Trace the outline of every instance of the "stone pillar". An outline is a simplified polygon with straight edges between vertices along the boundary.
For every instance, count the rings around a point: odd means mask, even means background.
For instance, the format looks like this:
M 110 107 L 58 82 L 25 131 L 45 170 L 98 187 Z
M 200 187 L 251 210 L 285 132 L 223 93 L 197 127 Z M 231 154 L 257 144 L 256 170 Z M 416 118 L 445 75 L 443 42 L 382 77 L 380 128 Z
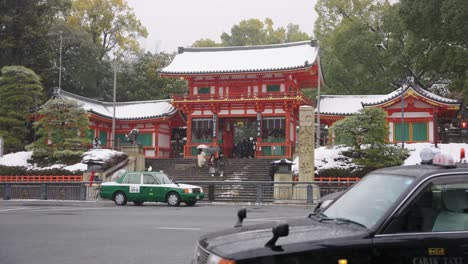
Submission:
M 314 181 L 314 152 L 315 148 L 314 133 L 315 132 L 314 127 L 315 126 L 314 119 L 314 108 L 310 106 L 300 106 L 299 111 L 299 136 L 298 140 L 299 144 L 298 154 L 299 158 L 299 181 Z
M 293 188 L 291 183 L 279 184 L 276 183 L 279 182 L 291 182 L 292 180 L 292 172 L 278 172 L 274 174 L 274 179 L 275 183 L 274 188 L 274 195 L 275 203 L 287 202 L 293 198 Z
M 127 144 L 129 145 L 122 145 L 121 147 L 121 151 L 126 153 L 129 157 L 133 157 L 135 160 L 135 165 L 134 170 L 137 171 L 144 171 L 145 169 L 145 157 L 143 153 L 143 149 L 141 146 L 137 145 L 131 145 Z

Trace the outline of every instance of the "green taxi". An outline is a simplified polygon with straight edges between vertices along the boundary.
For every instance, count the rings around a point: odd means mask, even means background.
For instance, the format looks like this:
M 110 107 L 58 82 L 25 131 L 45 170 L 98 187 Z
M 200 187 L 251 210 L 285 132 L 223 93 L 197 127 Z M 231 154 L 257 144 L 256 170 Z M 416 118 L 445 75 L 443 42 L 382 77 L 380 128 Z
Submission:
M 164 172 L 156 171 L 145 171 L 141 172 L 127 172 L 121 176 L 114 182 L 105 182 L 101 184 L 99 195 L 104 199 L 111 199 L 118 205 L 126 205 L 129 200 L 136 205 L 141 205 L 145 202 L 167 202 L 169 206 L 179 206 L 182 201 L 188 206 L 192 206 L 205 197 L 202 188 L 198 186 L 177 183 L 170 179 Z

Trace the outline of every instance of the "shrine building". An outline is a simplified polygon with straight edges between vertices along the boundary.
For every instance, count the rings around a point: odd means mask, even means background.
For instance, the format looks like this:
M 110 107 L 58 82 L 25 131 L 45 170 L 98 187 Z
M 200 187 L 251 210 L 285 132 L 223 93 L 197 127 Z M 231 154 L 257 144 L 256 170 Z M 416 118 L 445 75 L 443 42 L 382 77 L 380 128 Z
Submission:
M 128 142 L 126 136 L 132 129 L 137 128 L 139 132 L 137 139 L 137 143 L 142 146 L 144 154 L 146 158 L 168 158 L 177 156 L 177 148 L 173 146 L 174 141 L 173 134 L 174 128 L 185 126 L 185 120 L 179 111 L 173 107 L 169 100 L 153 100 L 149 101 L 115 102 L 115 147 L 119 150 L 119 146 Z M 104 102 L 84 97 L 61 90 L 59 96 L 63 99 L 75 101 L 89 113 L 90 127 L 88 131 L 88 137 L 90 145 L 96 136 L 100 139 L 102 148 L 112 148 L 112 122 L 114 114 L 114 106 L 112 102 Z
M 311 101 L 302 94 L 303 89 L 317 87 L 319 82 L 323 86 L 323 79 L 320 68 L 318 49 L 315 41 L 304 41 L 300 42 L 270 45 L 237 47 L 193 48 L 180 48 L 172 63 L 160 71 L 161 76 L 188 80 L 189 93 L 185 95 L 172 95 L 172 105 L 186 115 L 187 125 L 187 140 L 184 150 L 184 157 L 194 157 L 197 153 L 197 146 L 203 144 L 209 147 L 219 147 L 225 156 L 230 157 L 234 156 L 234 146 L 240 142 L 252 138 L 256 141 L 255 157 L 264 158 L 292 157 L 297 140 L 297 128 L 299 124 L 298 110 L 300 105 L 312 105 Z
M 462 102 L 457 100 L 450 99 L 439 96 L 414 85 L 409 85 L 398 89 L 390 94 L 384 95 L 322 95 L 320 99 L 320 115 L 321 123 L 330 126 L 335 122 L 349 116 L 356 114 L 359 110 L 369 107 L 378 107 L 384 109 L 387 113 L 387 122 L 389 130 L 388 139 L 388 143 L 396 143 L 404 141 L 405 143 L 428 142 L 434 143 L 442 140 L 437 132 L 444 129 L 438 129 L 438 126 L 448 123 L 457 118 Z M 331 135 L 333 141 L 334 136 Z

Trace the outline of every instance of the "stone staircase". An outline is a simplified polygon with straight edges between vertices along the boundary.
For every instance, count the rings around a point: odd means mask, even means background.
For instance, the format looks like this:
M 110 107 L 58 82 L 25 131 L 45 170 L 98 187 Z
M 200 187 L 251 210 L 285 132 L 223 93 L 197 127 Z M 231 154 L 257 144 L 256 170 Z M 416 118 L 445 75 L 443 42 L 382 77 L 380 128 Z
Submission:
M 153 170 L 161 170 L 165 172 L 174 179 L 179 182 L 189 182 L 203 187 L 205 192 L 208 193 L 209 187 L 207 183 L 196 183 L 199 181 L 215 181 L 214 188 L 214 201 L 221 201 L 256 202 L 256 185 L 247 183 L 251 181 L 270 181 L 272 180 L 269 174 L 270 168 L 269 163 L 273 160 L 263 159 L 226 159 L 226 164 L 223 177 L 218 174 L 211 176 L 208 172 L 208 168 L 197 168 L 196 159 L 146 159 L 146 169 L 151 165 Z M 270 185 L 262 191 L 265 202 L 272 200 L 272 189 Z M 227 181 L 242 181 L 242 184 L 222 184 Z

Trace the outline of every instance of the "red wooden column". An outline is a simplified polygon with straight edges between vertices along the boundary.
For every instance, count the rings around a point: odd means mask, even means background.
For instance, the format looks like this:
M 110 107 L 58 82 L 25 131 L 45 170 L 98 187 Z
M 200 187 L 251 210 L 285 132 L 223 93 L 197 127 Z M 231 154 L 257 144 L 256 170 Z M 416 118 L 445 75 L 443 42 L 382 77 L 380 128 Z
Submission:
M 213 114 L 213 128 L 212 135 L 213 135 L 212 139 L 212 143 L 216 145 L 218 144 L 218 140 L 219 134 L 218 136 L 219 124 L 219 119 L 218 115 L 220 111 L 220 105 L 217 103 L 211 103 L 210 108 L 210 109 Z
M 187 133 L 186 131 L 187 140 L 186 144 L 184 148 L 184 156 L 191 156 L 191 152 L 192 134 L 192 115 L 189 113 L 187 113 Z
M 192 96 L 194 95 L 194 90 L 193 88 L 194 84 L 193 84 L 194 82 L 192 78 L 188 78 L 190 79 L 187 79 L 189 92 L 191 97 Z
M 263 118 L 262 113 L 264 112 L 265 108 L 265 107 L 264 103 L 256 102 L 254 106 L 254 110 L 256 111 L 257 115 L 257 136 L 256 140 L 257 144 L 262 143 L 262 120 Z M 261 156 L 261 152 L 259 146 L 258 148 L 258 144 L 255 150 L 255 157 Z
M 294 109 L 294 104 L 291 102 L 284 102 L 282 107 L 285 112 L 285 133 L 285 142 L 287 145 L 285 156 L 291 157 L 292 155 L 291 151 L 292 144 L 290 140 L 290 129 L 291 117 L 291 113 Z
M 438 118 L 439 110 L 438 108 L 434 108 L 433 113 L 433 142 L 437 148 L 438 141 L 437 143 L 439 135 L 438 134 Z
M 155 157 L 159 158 L 159 141 L 158 143 L 159 135 L 159 125 L 158 123 L 154 123 L 154 132 L 155 134 L 153 143 L 155 150 Z M 169 144 L 169 145 L 171 149 L 171 144 Z
M 286 156 L 292 156 L 291 152 L 291 148 L 290 133 L 290 132 L 291 112 L 289 111 L 284 114 L 286 114 L 285 123 L 285 143 L 287 143 L 288 144 L 286 153 Z
M 184 148 L 184 156 L 191 156 L 191 152 L 192 136 L 192 117 L 193 109 L 189 106 L 185 104 L 179 107 L 184 112 L 186 113 L 187 117 L 187 127 L 186 134 L 187 140 L 186 144 Z

